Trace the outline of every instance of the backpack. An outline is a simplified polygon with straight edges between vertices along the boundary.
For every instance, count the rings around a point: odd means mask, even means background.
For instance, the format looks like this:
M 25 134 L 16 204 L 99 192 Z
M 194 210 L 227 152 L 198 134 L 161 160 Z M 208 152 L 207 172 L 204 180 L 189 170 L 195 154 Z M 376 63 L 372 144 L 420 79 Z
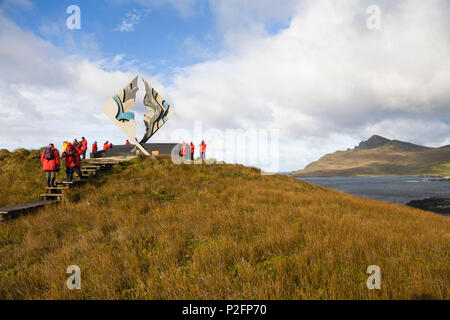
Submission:
M 74 157 L 74 154 L 73 149 L 66 149 L 66 153 L 67 157 Z
M 44 153 L 44 159 L 49 160 L 53 160 L 54 158 L 54 156 L 52 148 L 47 148 Z

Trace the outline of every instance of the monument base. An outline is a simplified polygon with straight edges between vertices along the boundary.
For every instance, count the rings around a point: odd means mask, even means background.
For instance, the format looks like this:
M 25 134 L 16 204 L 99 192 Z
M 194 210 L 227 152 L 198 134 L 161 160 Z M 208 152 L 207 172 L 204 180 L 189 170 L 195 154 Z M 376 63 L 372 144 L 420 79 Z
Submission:
M 101 158 L 117 156 L 136 156 L 136 152 L 132 152 L 136 145 L 113 145 L 112 149 L 102 150 L 94 153 L 90 153 L 90 158 Z M 177 147 L 178 144 L 174 143 L 146 143 L 142 144 L 146 151 L 155 156 L 160 155 L 171 155 L 173 149 Z

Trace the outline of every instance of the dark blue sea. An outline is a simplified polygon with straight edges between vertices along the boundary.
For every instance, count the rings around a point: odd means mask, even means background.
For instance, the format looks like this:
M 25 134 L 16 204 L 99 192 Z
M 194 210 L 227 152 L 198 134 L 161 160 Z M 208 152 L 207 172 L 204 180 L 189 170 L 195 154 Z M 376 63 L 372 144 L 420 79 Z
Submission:
M 433 196 L 450 196 L 450 181 L 431 181 L 433 178 L 424 177 L 406 176 L 400 177 L 310 177 L 298 177 L 298 179 L 304 180 L 314 184 L 338 190 L 346 193 L 371 199 L 391 202 L 399 204 L 405 204 L 412 200 L 424 199 Z

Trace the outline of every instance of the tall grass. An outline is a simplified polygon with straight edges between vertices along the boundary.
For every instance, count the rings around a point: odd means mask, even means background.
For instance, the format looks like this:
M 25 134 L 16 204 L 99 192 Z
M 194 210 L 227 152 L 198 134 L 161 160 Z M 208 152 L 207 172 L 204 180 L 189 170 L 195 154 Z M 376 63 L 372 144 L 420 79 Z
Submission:
M 81 188 L 71 190 L 60 205 L 46 208 L 38 213 L 0 225 L 0 299 L 313 299 L 418 299 L 425 298 L 448 299 L 449 275 L 450 219 L 408 207 L 364 199 L 317 186 L 286 176 L 261 176 L 259 170 L 236 165 L 173 165 L 167 157 L 156 160 L 139 158 L 120 165 Z M 82 290 L 71 291 L 66 288 L 66 267 L 76 264 L 81 268 Z M 379 265 L 382 272 L 381 290 L 368 290 L 366 268 L 370 265 Z

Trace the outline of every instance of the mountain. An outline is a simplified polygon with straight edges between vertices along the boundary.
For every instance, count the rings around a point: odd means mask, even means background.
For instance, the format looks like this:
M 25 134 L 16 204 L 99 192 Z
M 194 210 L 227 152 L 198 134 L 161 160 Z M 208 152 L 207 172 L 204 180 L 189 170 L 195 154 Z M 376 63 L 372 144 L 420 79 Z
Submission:
M 372 137 L 365 141 L 360 142 L 358 146 L 355 147 L 355 149 L 373 149 L 387 145 L 394 146 L 401 150 L 406 151 L 422 151 L 432 149 L 432 148 L 422 146 L 410 143 L 397 140 L 391 140 L 378 135 L 373 135 Z
M 292 171 L 292 176 L 348 176 L 371 175 L 439 175 L 450 176 L 450 145 L 445 146 L 438 148 L 431 148 L 397 140 L 392 140 L 376 135 L 365 141 L 361 141 L 354 149 L 349 149 L 346 151 L 338 151 L 324 156 L 308 165 L 302 170 Z
M 374 135 L 366 141 L 363 141 L 357 146 L 354 148 L 363 149 L 371 149 L 382 146 L 386 144 L 392 140 L 376 135 Z

